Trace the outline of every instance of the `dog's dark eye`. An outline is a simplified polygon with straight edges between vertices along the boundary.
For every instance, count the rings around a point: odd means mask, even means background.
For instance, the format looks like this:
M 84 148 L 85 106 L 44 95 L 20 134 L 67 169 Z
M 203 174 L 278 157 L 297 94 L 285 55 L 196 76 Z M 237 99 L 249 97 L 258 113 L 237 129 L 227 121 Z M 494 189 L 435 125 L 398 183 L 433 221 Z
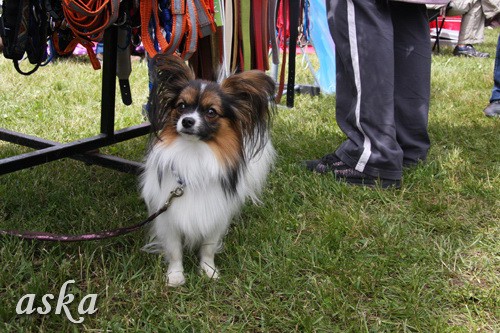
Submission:
M 215 109 L 213 108 L 209 108 L 206 113 L 206 116 L 209 118 L 214 118 L 218 115 Z
M 177 104 L 177 109 L 179 109 L 181 111 L 185 109 L 186 109 L 186 104 L 183 102 L 181 102 Z

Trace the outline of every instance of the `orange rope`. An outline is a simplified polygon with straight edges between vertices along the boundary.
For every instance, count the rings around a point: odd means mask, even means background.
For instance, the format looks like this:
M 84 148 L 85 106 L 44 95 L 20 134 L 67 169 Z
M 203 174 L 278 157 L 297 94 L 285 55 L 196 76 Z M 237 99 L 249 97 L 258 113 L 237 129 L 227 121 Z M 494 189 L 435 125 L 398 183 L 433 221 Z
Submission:
M 118 16 L 119 0 L 62 0 L 62 7 L 67 24 L 75 36 L 75 39 L 68 45 L 67 50 L 61 52 L 67 52 L 71 45 L 74 49 L 75 43 L 79 43 L 86 48 L 93 67 L 95 69 L 101 69 L 100 63 L 94 53 L 92 41 L 100 42 L 103 37 L 105 29 L 115 22 Z

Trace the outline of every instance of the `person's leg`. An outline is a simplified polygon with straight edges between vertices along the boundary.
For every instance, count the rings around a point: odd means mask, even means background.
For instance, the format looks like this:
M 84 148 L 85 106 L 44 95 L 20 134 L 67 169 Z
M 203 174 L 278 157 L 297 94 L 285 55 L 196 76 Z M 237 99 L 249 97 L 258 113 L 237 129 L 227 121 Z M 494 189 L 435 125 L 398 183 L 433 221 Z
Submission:
M 491 102 L 500 100 L 500 35 L 499 33 L 496 50 L 496 55 L 494 67 L 494 86 L 492 90 L 492 93 L 490 101 Z
M 337 62 L 336 117 L 338 125 L 347 136 L 347 140 L 336 150 L 336 154 L 343 162 L 357 171 L 373 177 L 395 180 L 401 179 L 403 154 L 396 139 L 396 127 L 394 121 L 394 69 L 393 30 L 389 7 L 382 1 L 350 0 L 330 0 L 327 4 L 328 21 L 331 33 L 336 44 Z
M 489 20 L 500 14 L 500 0 L 481 0 L 481 3 L 482 9 L 486 19 Z
M 461 26 L 459 34 L 458 43 L 459 45 L 476 44 L 480 43 L 484 41 L 484 30 L 485 16 L 482 9 L 481 1 L 475 1 L 470 8 L 469 11 L 462 16 Z
M 460 29 L 457 44 L 453 52 L 455 56 L 484 57 L 489 57 L 489 53 L 479 52 L 474 48 L 473 44 L 481 43 L 484 39 L 484 35 L 485 15 L 484 15 L 481 0 L 451 0 L 449 9 L 447 11 L 447 16 L 454 16 L 458 15 L 462 16 Z M 492 1 L 500 1 L 500 0 L 489 0 Z
M 398 2 L 391 2 L 392 18 L 394 29 L 395 75 L 395 87 L 394 91 L 397 140 L 403 151 L 404 156 L 403 164 L 408 166 L 416 164 L 420 160 L 425 161 L 430 144 L 427 130 L 430 93 L 431 57 L 431 45 L 428 37 L 429 29 L 425 5 L 417 5 Z
M 490 100 L 490 104 L 484 109 L 484 115 L 491 117 L 496 117 L 500 116 L 500 35 L 499 35 L 497 43 L 495 63 L 494 66 L 494 84 Z
M 477 51 L 472 44 L 482 43 L 484 39 L 484 27 L 486 18 L 483 11 L 481 0 L 452 0 L 450 4 L 451 8 L 447 10 L 447 15 L 462 15 L 462 20 L 460 26 L 460 30 L 458 34 L 458 41 L 453 53 L 454 55 L 459 56 L 486 58 L 490 56 L 488 53 Z M 500 0 L 488 0 L 491 1 L 500 1 Z

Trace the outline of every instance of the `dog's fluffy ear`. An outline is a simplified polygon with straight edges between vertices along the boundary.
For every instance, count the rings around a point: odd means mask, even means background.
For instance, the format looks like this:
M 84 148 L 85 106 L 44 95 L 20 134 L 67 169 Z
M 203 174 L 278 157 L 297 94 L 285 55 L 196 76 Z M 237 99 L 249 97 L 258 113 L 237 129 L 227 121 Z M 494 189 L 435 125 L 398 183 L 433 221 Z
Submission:
M 263 72 L 258 70 L 251 70 L 232 75 L 221 82 L 221 89 L 231 98 L 237 116 L 240 120 L 243 132 L 251 139 L 256 135 L 257 139 L 267 134 L 267 129 L 274 107 L 275 81 Z
M 152 81 L 152 85 L 148 101 L 148 117 L 155 132 L 161 129 L 168 118 L 168 116 L 173 107 L 178 95 L 188 84 L 190 80 L 194 80 L 195 76 L 191 69 L 185 63 L 180 57 L 174 55 L 158 54 L 153 58 L 150 71 Z

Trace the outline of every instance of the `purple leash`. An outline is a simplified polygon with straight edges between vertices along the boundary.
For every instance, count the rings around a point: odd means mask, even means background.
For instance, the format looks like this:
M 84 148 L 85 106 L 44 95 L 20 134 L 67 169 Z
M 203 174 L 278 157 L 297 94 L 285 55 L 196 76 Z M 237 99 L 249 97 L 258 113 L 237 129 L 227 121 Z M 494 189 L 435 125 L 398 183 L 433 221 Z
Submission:
M 14 236 L 19 238 L 43 241 L 62 242 L 93 241 L 116 237 L 130 233 L 135 231 L 154 220 L 158 216 L 167 210 L 171 204 L 174 198 L 182 196 L 184 192 L 183 185 L 180 185 L 169 193 L 170 195 L 163 206 L 157 211 L 144 220 L 134 225 L 101 232 L 77 235 L 72 235 L 56 234 L 43 232 L 8 230 L 0 230 L 0 235 Z

